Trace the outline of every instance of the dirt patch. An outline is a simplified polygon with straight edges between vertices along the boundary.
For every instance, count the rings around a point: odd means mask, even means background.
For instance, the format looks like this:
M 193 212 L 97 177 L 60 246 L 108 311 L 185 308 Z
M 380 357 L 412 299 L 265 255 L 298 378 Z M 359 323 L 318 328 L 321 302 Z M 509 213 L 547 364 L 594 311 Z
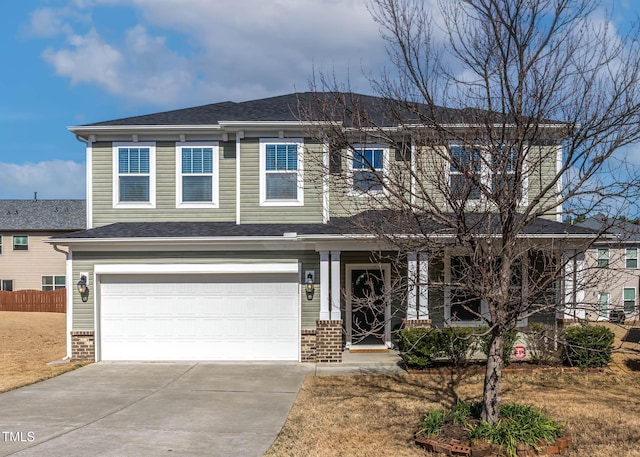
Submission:
M 47 365 L 48 362 L 59 360 L 66 356 L 66 315 L 62 313 L 24 312 L 0 312 L 0 393 L 25 385 L 56 376 L 67 371 L 77 368 L 80 364 Z

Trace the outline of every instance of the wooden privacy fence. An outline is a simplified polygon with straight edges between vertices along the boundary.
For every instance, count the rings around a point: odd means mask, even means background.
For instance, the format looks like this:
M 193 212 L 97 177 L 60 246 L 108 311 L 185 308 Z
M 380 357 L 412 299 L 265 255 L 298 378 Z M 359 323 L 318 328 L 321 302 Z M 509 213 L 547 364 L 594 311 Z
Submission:
M 59 289 L 51 291 L 27 290 L 11 291 L 13 292 L 4 291 L 0 291 L 0 311 L 42 312 L 53 312 L 66 313 L 66 289 Z

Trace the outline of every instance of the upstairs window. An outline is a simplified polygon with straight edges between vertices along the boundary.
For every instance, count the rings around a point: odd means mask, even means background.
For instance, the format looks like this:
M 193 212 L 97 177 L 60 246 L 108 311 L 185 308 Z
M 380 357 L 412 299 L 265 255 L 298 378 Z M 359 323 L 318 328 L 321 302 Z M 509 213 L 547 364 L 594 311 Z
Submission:
M 492 189 L 494 193 L 510 195 L 514 188 L 516 192 L 517 199 L 522 199 L 522 185 L 515 182 L 515 175 L 517 164 L 517 149 L 504 147 L 498 149 L 498 153 L 492 157 Z
M 114 143 L 114 207 L 155 207 L 155 146 L 151 143 L 133 143 L 129 144 Z
M 357 148 L 357 146 L 352 153 L 350 159 L 350 165 L 352 185 L 352 189 L 354 193 L 361 194 L 372 192 L 383 191 L 384 187 L 384 175 L 385 149 L 378 147 Z
M 627 269 L 637 269 L 638 267 L 638 249 L 636 248 L 626 248 L 625 257 L 625 265 Z
M 13 250 L 16 251 L 27 251 L 29 248 L 29 237 L 27 236 L 13 236 Z
M 261 169 L 260 180 L 260 204 L 264 206 L 297 206 L 303 204 L 303 196 L 302 155 L 303 149 L 301 140 L 275 140 L 260 139 L 260 165 Z
M 608 268 L 609 264 L 609 249 L 607 248 L 598 248 L 597 251 L 597 267 L 600 268 Z
M 177 207 L 217 207 L 218 203 L 218 142 L 212 143 L 177 143 L 177 198 Z
M 481 178 L 482 166 L 480 149 L 476 148 L 471 148 L 454 145 L 450 147 L 451 156 L 451 160 L 449 168 L 450 188 L 452 200 L 479 200 L 481 195 L 479 185 Z

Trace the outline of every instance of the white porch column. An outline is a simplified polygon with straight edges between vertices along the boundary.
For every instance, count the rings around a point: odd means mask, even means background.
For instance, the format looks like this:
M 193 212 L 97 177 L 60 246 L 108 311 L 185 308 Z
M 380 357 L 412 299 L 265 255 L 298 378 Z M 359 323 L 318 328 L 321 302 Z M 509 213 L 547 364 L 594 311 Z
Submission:
M 418 320 L 418 305 L 417 301 L 418 283 L 419 280 L 418 275 L 417 252 L 409 252 L 407 255 L 407 301 L 406 320 Z
M 568 259 L 565 268 L 564 312 L 558 316 L 565 319 L 585 319 L 586 317 L 584 302 L 584 278 L 585 262 L 584 253 L 573 250 L 567 252 Z
M 329 271 L 329 251 L 320 251 L 320 309 L 319 320 L 330 320 L 329 299 L 329 286 L 330 282 Z
M 429 285 L 428 254 L 425 252 L 420 252 L 418 258 L 418 267 L 419 275 L 418 280 L 419 300 L 417 309 L 418 313 L 417 318 L 421 320 L 425 320 L 429 319 L 429 308 L 428 297 Z
M 340 251 L 331 251 L 331 310 L 330 314 L 331 320 L 340 320 L 341 318 L 340 304 L 341 300 L 340 275 Z

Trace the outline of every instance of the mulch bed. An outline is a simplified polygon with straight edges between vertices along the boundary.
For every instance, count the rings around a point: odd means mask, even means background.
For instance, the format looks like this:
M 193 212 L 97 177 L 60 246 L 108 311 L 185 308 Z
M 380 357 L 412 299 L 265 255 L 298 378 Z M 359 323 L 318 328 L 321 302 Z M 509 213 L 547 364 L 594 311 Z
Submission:
M 576 374 L 583 373 L 609 375 L 615 374 L 614 371 L 608 368 L 584 368 L 556 365 L 541 365 L 528 362 L 514 362 L 502 369 L 502 374 L 539 374 L 543 373 L 562 374 Z M 471 375 L 477 374 L 482 376 L 485 372 L 485 362 L 471 363 L 460 366 L 453 366 L 445 363 L 441 364 L 436 363 L 433 367 L 423 368 L 416 368 L 410 367 L 405 364 L 403 367 L 409 374 L 429 374 L 438 375 L 450 373 L 453 371 L 460 374 Z

